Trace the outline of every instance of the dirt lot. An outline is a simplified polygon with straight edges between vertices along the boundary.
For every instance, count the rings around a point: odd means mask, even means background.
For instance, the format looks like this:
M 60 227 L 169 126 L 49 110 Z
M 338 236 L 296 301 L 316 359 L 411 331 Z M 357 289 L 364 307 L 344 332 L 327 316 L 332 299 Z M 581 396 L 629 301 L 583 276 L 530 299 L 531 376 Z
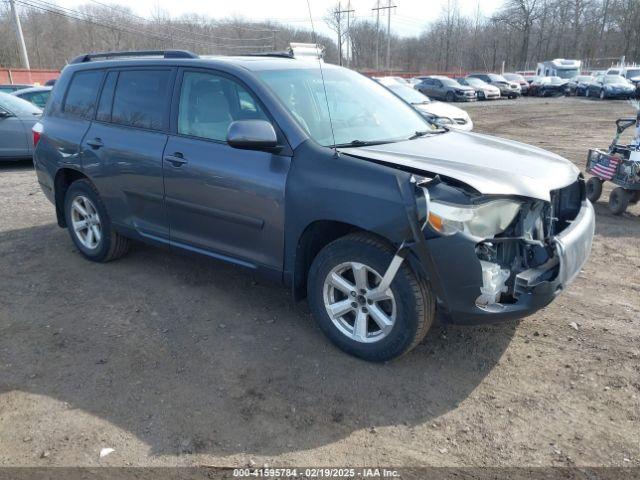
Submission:
M 288 291 L 234 267 L 177 255 L 142 245 L 120 261 L 100 266 L 81 259 L 64 230 L 56 227 L 53 208 L 40 191 L 29 163 L 0 166 L 0 465 L 281 465 L 353 465 L 358 466 L 485 465 L 640 466 L 640 205 L 622 217 L 611 216 L 602 200 L 597 206 L 597 230 L 592 256 L 576 282 L 553 305 L 520 322 L 481 327 L 434 327 L 423 344 L 401 360 L 385 365 L 369 364 L 346 356 L 327 342 L 311 319 L 306 304 L 292 304 Z M 613 119 L 632 110 L 625 102 L 560 99 L 526 99 L 468 106 L 478 130 L 530 143 L 561 153 L 582 168 L 587 148 L 607 145 L 613 134 Z M 107 446 L 116 450 L 100 460 L 99 451 Z

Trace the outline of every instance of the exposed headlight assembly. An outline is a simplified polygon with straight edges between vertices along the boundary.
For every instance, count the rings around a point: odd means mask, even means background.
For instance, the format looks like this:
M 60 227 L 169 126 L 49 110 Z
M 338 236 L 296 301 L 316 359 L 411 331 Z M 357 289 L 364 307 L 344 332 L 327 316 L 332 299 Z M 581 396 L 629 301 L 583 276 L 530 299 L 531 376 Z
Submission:
M 431 199 L 429 203 L 428 222 L 431 227 L 442 235 L 452 235 L 456 233 L 465 233 L 471 236 L 481 238 L 491 238 L 505 230 L 511 223 L 519 212 L 522 202 L 508 199 L 498 199 L 475 205 L 458 205 L 441 202 Z

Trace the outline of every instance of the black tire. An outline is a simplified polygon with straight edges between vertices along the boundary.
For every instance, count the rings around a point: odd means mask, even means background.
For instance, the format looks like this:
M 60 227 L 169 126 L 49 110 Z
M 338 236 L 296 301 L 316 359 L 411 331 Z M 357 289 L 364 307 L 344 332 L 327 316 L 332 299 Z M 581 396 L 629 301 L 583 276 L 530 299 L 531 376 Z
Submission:
M 624 213 L 628 207 L 631 196 L 629 192 L 624 189 L 620 187 L 614 188 L 609 197 L 609 203 L 608 203 L 610 211 L 615 215 L 620 215 Z
M 106 262 L 117 259 L 127 253 L 130 247 L 130 240 L 116 232 L 112 226 L 111 221 L 105 206 L 93 184 L 88 180 L 78 180 L 71 184 L 66 193 L 64 204 L 64 211 L 67 227 L 72 240 L 82 255 L 89 260 L 96 262 Z M 99 216 L 101 232 L 101 238 L 95 248 L 91 249 L 83 245 L 74 229 L 72 221 L 72 204 L 74 200 L 81 196 L 88 198 L 95 208 Z
M 640 202 L 640 190 L 630 191 L 630 203 L 633 204 Z
M 482 101 L 486 100 L 485 93 L 483 91 L 479 91 L 477 94 L 477 97 L 479 101 Z
M 606 94 L 604 90 L 605 89 L 601 89 L 599 93 L 599 96 L 600 100 L 605 100 L 606 98 Z
M 448 102 L 455 102 L 455 97 L 453 93 L 454 92 L 448 91 L 445 96 L 445 100 Z
M 361 263 L 383 275 L 394 256 L 394 250 L 380 238 L 368 234 L 356 233 L 338 239 L 326 246 L 314 259 L 309 272 L 307 286 L 310 309 L 323 332 L 334 344 L 347 353 L 365 360 L 377 362 L 387 361 L 399 357 L 414 348 L 425 336 L 433 322 L 435 314 L 435 301 L 427 282 L 415 275 L 408 262 L 404 261 L 390 287 L 396 302 L 396 317 L 395 322 L 385 337 L 372 343 L 367 343 L 354 340 L 338 329 L 325 308 L 325 280 L 334 268 L 346 262 L 356 262 Z
M 586 195 L 589 200 L 593 203 L 597 202 L 601 196 L 602 192 L 603 181 L 596 177 L 590 177 L 586 184 Z

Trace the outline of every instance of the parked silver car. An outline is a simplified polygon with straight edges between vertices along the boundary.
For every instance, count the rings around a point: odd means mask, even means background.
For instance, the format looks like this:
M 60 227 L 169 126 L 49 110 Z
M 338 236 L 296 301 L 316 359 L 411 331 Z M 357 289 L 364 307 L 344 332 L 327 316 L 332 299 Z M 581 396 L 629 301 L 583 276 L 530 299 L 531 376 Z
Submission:
M 39 120 L 42 110 L 29 102 L 9 94 L 0 92 L 0 160 L 17 160 L 31 157 L 33 152 L 32 127 Z
M 478 100 L 492 100 L 501 98 L 501 92 L 499 88 L 489 84 L 477 78 L 472 77 L 462 78 L 456 80 L 462 85 L 468 86 L 474 89 L 476 92 Z

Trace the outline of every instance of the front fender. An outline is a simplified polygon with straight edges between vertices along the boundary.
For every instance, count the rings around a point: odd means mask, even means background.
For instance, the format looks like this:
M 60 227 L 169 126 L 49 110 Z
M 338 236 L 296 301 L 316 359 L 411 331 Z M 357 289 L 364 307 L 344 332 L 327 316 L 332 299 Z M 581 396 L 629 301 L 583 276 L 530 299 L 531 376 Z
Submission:
M 411 173 L 345 154 L 335 155 L 333 151 L 319 146 L 311 141 L 306 141 L 295 150 L 286 188 L 285 239 L 285 260 L 284 271 L 285 279 L 292 279 L 295 270 L 298 242 L 308 226 L 319 221 L 330 221 L 353 226 L 384 238 L 397 248 L 404 242 L 414 249 L 423 266 L 420 271 L 429 278 L 434 274 L 426 243 L 418 224 L 414 188 L 411 182 Z

